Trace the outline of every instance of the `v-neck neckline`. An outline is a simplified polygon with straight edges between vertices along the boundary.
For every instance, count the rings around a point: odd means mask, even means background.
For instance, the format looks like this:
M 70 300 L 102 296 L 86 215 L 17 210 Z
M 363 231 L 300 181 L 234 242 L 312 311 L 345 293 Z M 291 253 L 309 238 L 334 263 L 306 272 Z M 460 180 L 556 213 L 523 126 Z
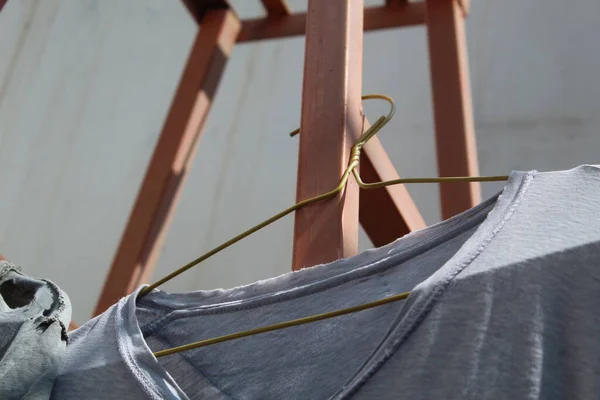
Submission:
M 459 215 L 403 237 L 386 246 L 366 251 L 356 256 L 272 278 L 233 289 L 182 293 L 167 293 L 156 289 L 140 301 L 158 306 L 166 299 L 172 304 L 180 302 L 182 308 L 194 308 L 194 301 L 198 302 L 197 310 L 209 312 L 213 307 L 248 307 L 250 301 L 262 304 L 280 301 L 296 296 L 309 294 L 321 285 L 331 285 L 334 280 L 351 280 L 400 263 L 416 254 L 430 250 L 463 231 L 477 226 L 474 232 L 444 264 L 426 279 L 414 287 L 376 351 L 363 363 L 361 369 L 329 399 L 346 399 L 352 396 L 389 358 L 423 320 L 453 279 L 479 255 L 502 228 L 514 212 L 536 172 L 526 172 L 514 171 L 510 176 L 503 190 L 497 195 Z M 151 398 L 188 398 L 175 380 L 153 355 L 145 340 L 136 315 L 136 296 L 145 285 L 118 303 L 116 327 L 119 351 L 125 363 L 133 373 L 133 377 Z M 215 387 L 214 394 L 225 399 L 229 398 Z M 350 264 L 353 268 L 347 269 Z

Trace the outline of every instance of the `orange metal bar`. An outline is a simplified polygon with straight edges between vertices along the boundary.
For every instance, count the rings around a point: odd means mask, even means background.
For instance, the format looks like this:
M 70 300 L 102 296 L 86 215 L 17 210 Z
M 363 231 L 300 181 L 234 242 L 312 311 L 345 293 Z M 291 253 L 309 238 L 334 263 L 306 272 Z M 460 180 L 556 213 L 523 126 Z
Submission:
M 360 190 L 360 202 L 359 221 L 375 247 L 383 246 L 413 231 L 425 228 L 426 224 L 413 200 L 404 185 L 392 185 L 380 189 L 366 190 Z M 368 141 L 363 148 L 360 164 L 360 173 L 365 182 L 374 182 L 397 179 L 400 177 L 379 140 L 376 136 Z M 369 127 L 367 122 L 365 130 Z
M 101 313 L 118 299 L 132 291 L 149 277 L 171 217 L 184 179 L 226 62 L 235 43 L 240 26 L 237 17 L 230 10 L 212 10 L 206 12 L 201 27 L 194 43 L 164 126 L 158 141 L 143 182 L 94 313 Z
M 459 176 L 478 175 L 478 166 L 469 76 L 463 11 L 457 0 L 426 0 L 426 21 L 428 37 L 434 109 L 435 132 L 437 151 L 438 171 L 440 176 Z M 479 203 L 481 199 L 480 183 L 449 183 L 440 185 L 441 206 L 443 218 L 449 218 Z
M 261 0 L 264 7 L 267 11 L 269 17 L 279 17 L 286 16 L 290 14 L 290 10 L 286 0 Z
M 242 20 L 242 30 L 238 38 L 238 42 L 245 42 L 296 36 L 305 35 L 307 14 L 305 13 L 297 13 L 285 17 L 275 18 L 263 18 Z M 419 25 L 425 23 L 425 4 L 421 2 L 417 3 L 405 3 L 401 2 L 387 6 L 370 7 L 364 9 L 364 31 L 368 31 L 384 29 Z
M 363 130 L 363 119 L 361 97 L 363 34 L 363 0 L 309 0 L 307 18 L 302 104 L 297 190 L 298 201 L 324 193 L 335 187 L 348 163 L 351 145 Z M 345 190 L 336 198 L 300 209 L 295 214 L 293 261 L 293 270 L 350 256 L 358 252 L 358 186 L 354 180 L 350 180 Z

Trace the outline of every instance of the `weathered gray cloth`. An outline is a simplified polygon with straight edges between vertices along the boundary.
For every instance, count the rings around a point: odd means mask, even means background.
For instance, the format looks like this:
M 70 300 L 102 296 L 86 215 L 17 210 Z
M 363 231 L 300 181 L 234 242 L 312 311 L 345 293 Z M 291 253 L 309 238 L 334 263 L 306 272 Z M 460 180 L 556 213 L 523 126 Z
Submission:
M 156 290 L 136 302 L 136 292 L 75 331 L 52 395 L 57 399 L 310 399 L 510 399 L 598 399 L 600 392 L 600 169 L 589 165 L 566 171 L 513 173 L 502 194 L 456 217 L 407 236 L 387 246 L 323 266 L 311 268 L 234 289 L 171 294 Z M 345 316 L 219 344 L 160 358 L 153 358 L 152 351 L 256 327 L 364 303 L 409 290 L 413 292 L 407 300 Z M 260 260 L 249 258 L 247 268 Z
M 0 400 L 23 399 L 50 399 L 54 381 L 64 354 L 68 338 L 66 326 L 70 323 L 71 307 L 68 296 L 50 281 L 32 278 L 22 274 L 18 268 L 3 260 L 0 264 Z

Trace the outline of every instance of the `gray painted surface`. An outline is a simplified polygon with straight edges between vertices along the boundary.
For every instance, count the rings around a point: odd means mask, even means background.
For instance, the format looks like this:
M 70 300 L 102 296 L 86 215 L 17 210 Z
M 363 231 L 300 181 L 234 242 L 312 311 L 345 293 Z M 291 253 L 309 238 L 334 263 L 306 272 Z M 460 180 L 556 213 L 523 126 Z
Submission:
M 89 316 L 102 284 L 163 121 L 196 28 L 178 1 L 146 0 L 10 0 L 0 14 L 0 188 L 0 251 L 35 275 L 52 278 L 72 296 L 75 320 L 82 322 Z M 468 43 L 481 174 L 504 174 L 513 169 L 561 169 L 584 163 L 599 163 L 600 44 L 596 39 L 599 32 L 600 2 L 587 0 L 575 6 L 558 0 L 508 1 L 474 0 L 468 24 Z M 303 55 L 303 38 L 236 46 L 222 83 L 154 276 L 162 275 L 294 202 L 298 140 L 286 136 L 299 123 Z M 379 136 L 402 176 L 432 176 L 436 174 L 425 29 L 415 28 L 368 33 L 365 38 L 363 93 L 383 92 L 396 98 L 398 114 Z M 233 286 L 284 273 L 290 269 L 293 218 L 289 217 L 243 241 L 164 287 L 176 291 Z M 437 188 L 429 184 L 409 188 L 429 224 L 439 219 Z M 243 18 L 260 15 L 258 0 L 233 1 Z M 374 103 L 365 107 L 371 120 L 386 108 Z M 484 183 L 483 194 L 488 197 L 502 186 Z M 292 1 L 293 9 L 302 10 L 307 1 Z M 362 234 L 361 249 L 371 246 Z

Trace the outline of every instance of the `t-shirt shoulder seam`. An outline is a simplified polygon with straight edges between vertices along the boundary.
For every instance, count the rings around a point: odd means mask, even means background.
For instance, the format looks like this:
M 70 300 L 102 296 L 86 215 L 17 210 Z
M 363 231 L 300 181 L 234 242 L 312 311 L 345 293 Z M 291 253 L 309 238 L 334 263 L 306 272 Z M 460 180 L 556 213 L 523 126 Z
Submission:
M 384 355 L 379 360 L 363 373 L 359 380 L 346 392 L 342 393 L 339 399 L 347 399 L 357 392 L 360 388 L 395 352 L 398 348 L 400 344 L 404 342 L 426 317 L 429 312 L 435 305 L 455 277 L 477 258 L 502 229 L 510 219 L 520 204 L 530 186 L 533 179 L 536 175 L 538 171 L 528 171 L 525 175 L 507 210 L 488 235 L 482 241 L 479 246 L 464 257 L 445 279 L 441 281 L 437 287 L 433 289 L 433 292 L 423 304 L 417 305 L 406 316 L 407 320 L 404 331 L 399 334 L 398 337 L 382 350 Z
M 450 274 L 443 280 L 439 286 L 435 288 L 433 293 L 429 300 L 414 310 L 415 318 L 417 320 L 424 318 L 427 312 L 430 311 L 454 279 L 471 264 L 475 259 L 479 257 L 504 227 L 514 214 L 514 213 L 521 203 L 530 186 L 533 179 L 536 175 L 537 171 L 529 171 L 526 174 L 512 201 L 507 210 L 488 235 L 482 241 L 478 247 L 473 250 L 462 259 Z

